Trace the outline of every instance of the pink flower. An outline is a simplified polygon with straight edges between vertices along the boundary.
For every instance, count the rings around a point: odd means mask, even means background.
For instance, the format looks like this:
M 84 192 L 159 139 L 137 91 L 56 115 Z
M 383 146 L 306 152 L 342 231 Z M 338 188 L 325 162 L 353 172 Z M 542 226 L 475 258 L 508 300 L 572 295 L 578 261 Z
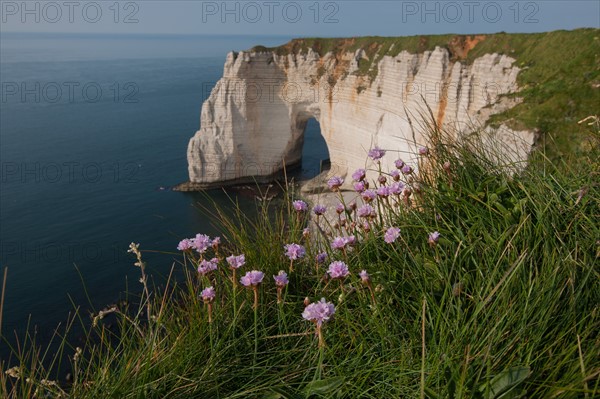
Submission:
M 354 181 L 359 182 L 365 179 L 366 175 L 366 173 L 365 169 L 357 169 L 352 175 L 352 177 Z
M 440 233 L 437 231 L 433 231 L 435 232 L 430 233 L 428 237 L 428 242 L 431 246 L 435 246 L 438 242 L 440 237 Z
M 336 213 L 340 214 L 344 212 L 345 211 L 345 207 L 342 203 L 338 203 L 338 205 L 336 207 Z
M 204 302 L 207 303 L 212 303 L 215 298 L 216 294 L 215 289 L 211 286 L 201 291 L 201 296 Z
M 318 216 L 324 215 L 327 209 L 326 206 L 322 205 L 315 205 L 313 209 L 313 213 Z
M 333 249 L 335 249 L 340 250 L 345 248 L 346 244 L 346 242 L 343 237 L 335 237 L 331 245 Z
M 278 275 L 272 277 L 275 279 L 276 286 L 281 288 L 286 286 L 289 282 L 287 273 L 284 271 L 279 271 Z
M 323 252 L 324 253 L 319 253 L 316 257 L 316 262 L 320 264 L 324 263 L 327 258 L 327 253 Z
M 361 193 L 365 191 L 366 189 L 366 185 L 364 181 L 361 181 L 354 184 L 353 187 L 356 192 Z
M 405 163 L 400 159 L 399 159 L 395 161 L 395 165 L 397 169 L 402 169 L 405 165 Z
M 362 282 L 366 284 L 367 283 L 370 281 L 370 276 L 367 272 L 366 270 L 362 270 L 359 274 L 360 277 Z
M 399 195 L 401 194 L 404 187 L 404 184 L 400 182 L 396 182 L 392 184 L 389 189 L 390 193 L 395 195 Z
M 365 218 L 370 217 L 375 215 L 375 211 L 370 205 L 366 204 L 365 204 L 358 209 L 358 215 L 361 217 Z
M 400 172 L 397 170 L 393 170 L 389 173 L 393 180 L 397 182 L 398 181 L 400 180 Z
M 305 309 L 302 314 L 303 318 L 309 321 L 316 323 L 319 327 L 325 322 L 331 319 L 331 318 L 335 313 L 335 307 L 331 302 L 326 302 L 325 298 L 322 298 L 320 302 L 310 303 Z
M 344 241 L 347 246 L 352 246 L 356 245 L 356 239 L 354 235 L 349 235 L 351 236 L 344 237 Z
M 208 236 L 204 234 L 197 234 L 195 238 L 192 240 L 194 249 L 201 254 L 202 254 L 212 245 L 212 241 L 209 236 Z
M 193 248 L 193 243 L 191 239 L 184 239 L 178 244 L 177 249 L 181 251 L 185 251 L 189 250 Z
M 217 249 L 221 242 L 221 238 L 219 237 L 215 237 L 212 241 L 211 246 L 212 244 L 213 249 Z
M 330 264 L 328 271 L 328 273 L 332 279 L 342 279 L 346 278 L 349 274 L 349 271 L 347 266 L 344 262 L 340 261 L 335 261 Z
M 428 155 L 429 153 L 429 149 L 427 147 L 423 146 L 424 147 L 419 147 L 418 150 L 419 155 L 424 156 Z
M 226 260 L 231 268 L 234 269 L 238 269 L 244 265 L 245 263 L 245 256 L 243 253 L 242 255 L 236 256 L 232 255 L 226 258 Z
M 297 201 L 293 201 L 293 205 L 294 209 L 298 212 L 304 212 L 308 210 L 308 206 L 305 201 L 299 200 L 295 200 Z
M 262 281 L 264 277 L 264 273 L 260 271 L 253 270 L 248 272 L 240 279 L 240 283 L 246 287 L 255 287 L 259 285 Z
M 328 180 L 328 185 L 331 190 L 335 191 L 339 190 L 339 187 L 344 183 L 344 179 L 338 176 L 334 176 Z
M 203 260 L 201 261 L 198 268 L 198 272 L 203 276 L 215 270 L 217 270 L 219 261 L 216 257 L 210 260 L 211 261 Z
M 386 231 L 385 236 L 384 238 L 385 242 L 390 244 L 396 241 L 400 236 L 400 229 L 395 227 L 391 227 Z
M 383 150 L 376 146 L 368 152 L 368 156 L 375 161 L 377 161 L 381 159 L 385 154 L 386 153 L 385 150 Z
M 377 189 L 377 195 L 380 197 L 385 198 L 389 196 L 391 194 L 390 189 L 390 188 L 386 186 L 382 186 Z
M 366 202 L 370 202 L 374 200 L 376 198 L 376 194 L 374 191 L 370 190 L 366 190 L 361 193 L 361 195 L 362 199 Z
M 402 167 L 401 172 L 406 175 L 408 174 L 412 174 L 413 172 L 413 168 L 410 166 L 406 164 Z
M 291 244 L 286 244 L 284 247 L 286 252 L 286 256 L 291 260 L 296 260 L 301 258 L 304 257 L 305 253 L 305 248 L 301 245 L 293 243 Z

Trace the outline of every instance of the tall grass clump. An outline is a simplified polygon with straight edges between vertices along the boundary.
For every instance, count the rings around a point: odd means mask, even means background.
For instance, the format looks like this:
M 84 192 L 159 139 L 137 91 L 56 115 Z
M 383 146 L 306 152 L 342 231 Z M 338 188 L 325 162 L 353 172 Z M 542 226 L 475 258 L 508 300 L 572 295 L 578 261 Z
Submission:
M 14 358 L 3 362 L 2 396 L 12 398 L 36 397 L 109 398 L 402 398 L 595 398 L 600 394 L 600 314 L 600 246 L 599 129 L 591 129 L 588 151 L 572 161 L 548 169 L 543 154 L 535 154 L 527 167 L 499 163 L 502 153 L 490 158 L 489 148 L 475 138 L 456 143 L 433 125 L 428 143 L 420 143 L 418 160 L 396 160 L 394 171 L 382 170 L 382 157 L 396 157 L 390 149 L 371 149 L 366 168 L 352 174 L 358 202 L 347 203 L 340 194 L 334 217 L 328 220 L 324 204 L 309 204 L 290 186 L 284 197 L 257 202 L 257 218 L 239 212 L 228 216 L 216 206 L 212 216 L 223 230 L 223 240 L 200 235 L 180 241 L 175 260 L 188 276 L 184 281 L 169 281 L 163 289 L 149 289 L 143 273 L 139 307 L 132 309 L 114 307 L 94 316 L 83 344 L 77 347 L 64 340 L 61 353 L 68 355 L 71 378 L 66 384 L 53 367 L 43 366 L 44 357 L 37 346 L 16 350 Z M 328 181 L 334 196 L 347 187 L 340 176 Z M 133 244 L 134 262 L 144 271 L 143 248 Z M 113 317 L 119 326 L 110 328 L 105 317 Z

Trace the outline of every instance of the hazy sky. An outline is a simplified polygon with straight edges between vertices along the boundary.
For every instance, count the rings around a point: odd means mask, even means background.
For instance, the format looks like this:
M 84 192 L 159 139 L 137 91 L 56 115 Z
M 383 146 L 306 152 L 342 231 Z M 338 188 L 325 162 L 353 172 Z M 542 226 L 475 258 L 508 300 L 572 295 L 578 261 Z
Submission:
M 88 1 L 68 0 L 44 1 L 0 0 L 1 21 L 0 32 L 49 32 L 163 34 L 234 34 L 304 36 L 411 35 L 415 34 L 517 32 L 535 32 L 583 27 L 600 27 L 600 0 L 581 1 L 555 0 L 533 1 L 462 1 L 367 1 L 363 0 L 323 1 L 201 1 L 195 0 L 181 1 L 147 0 L 125 1 L 105 0 Z

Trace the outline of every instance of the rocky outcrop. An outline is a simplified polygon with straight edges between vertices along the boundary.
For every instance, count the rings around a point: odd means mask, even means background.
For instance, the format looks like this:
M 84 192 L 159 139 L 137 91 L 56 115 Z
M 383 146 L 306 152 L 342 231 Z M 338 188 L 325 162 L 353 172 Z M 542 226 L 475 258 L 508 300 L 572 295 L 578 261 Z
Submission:
M 321 56 L 311 49 L 279 55 L 274 51 L 253 51 L 228 54 L 222 79 L 215 86 L 202 108 L 201 128 L 190 141 L 188 148 L 189 178 L 199 188 L 270 179 L 286 166 L 297 165 L 301 160 L 304 130 L 308 120 L 313 117 L 320 123 L 321 131 L 329 150 L 333 174 L 344 176 L 365 165 L 367 150 L 377 146 L 410 162 L 415 156 L 418 146 L 427 144 L 428 138 L 424 121 L 433 117 L 438 124 L 458 138 L 477 129 L 505 143 L 513 160 L 525 160 L 534 140 L 533 132 L 515 131 L 503 125 L 497 130 L 485 126 L 491 115 L 506 110 L 519 101 L 504 95 L 518 92 L 517 77 L 519 69 L 507 55 L 487 54 L 468 63 L 455 60 L 449 49 L 438 47 L 416 55 L 403 50 L 394 56 L 378 55 L 376 74 L 364 73 L 363 63 L 373 62 L 362 49 L 351 52 L 329 52 Z M 393 161 L 394 156 L 387 156 L 388 162 Z

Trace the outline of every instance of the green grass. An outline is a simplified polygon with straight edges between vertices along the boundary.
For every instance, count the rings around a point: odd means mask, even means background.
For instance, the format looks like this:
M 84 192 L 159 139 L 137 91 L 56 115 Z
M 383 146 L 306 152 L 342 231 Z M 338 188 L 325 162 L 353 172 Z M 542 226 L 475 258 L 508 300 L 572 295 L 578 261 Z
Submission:
M 219 249 L 218 256 L 245 253 L 247 262 L 238 275 L 253 269 L 265 271 L 256 318 L 252 308 L 252 291 L 238 287 L 234 297 L 230 271 L 223 260 L 212 282 L 217 290 L 212 323 L 208 324 L 208 308 L 197 295 L 210 282 L 197 276 L 190 257 L 175 256 L 188 279 L 146 292 L 140 286 L 139 306 L 122 307 L 87 328 L 87 338 L 82 344 L 63 340 L 55 359 L 69 358 L 70 364 L 61 365 L 74 376 L 66 385 L 54 367 L 44 366 L 51 358 L 26 337 L 14 358 L 0 362 L 3 370 L 14 367 L 13 376 L 1 374 L 0 395 L 10 398 L 43 397 L 104 398 L 419 398 L 592 398 L 600 396 L 600 311 L 600 236 L 599 137 L 597 128 L 588 133 L 592 143 L 577 161 L 548 168 L 548 161 L 538 154 L 527 169 L 512 177 L 503 167 L 490 163 L 476 141 L 459 148 L 447 143 L 441 132 L 433 129 L 427 162 L 430 173 L 417 181 L 422 192 L 409 208 L 399 199 L 377 202 L 378 214 L 369 232 L 357 227 L 358 244 L 345 255 L 331 250 L 329 242 L 336 233 L 321 219 L 321 227 L 333 235 L 304 239 L 301 232 L 309 222 L 306 216 L 297 217 L 290 204 L 299 197 L 292 186 L 283 199 L 257 203 L 257 218 L 250 218 L 240 210 L 232 216 L 213 209 L 213 217 L 223 227 L 225 242 Z M 336 316 L 324 325 L 325 348 L 319 350 L 313 324 L 302 319 L 305 296 L 314 301 L 323 297 L 336 305 Z M 280 305 L 271 276 L 290 267 L 282 247 L 288 242 L 304 243 L 309 255 L 296 262 Z M 317 271 L 313 256 L 320 250 L 328 251 L 331 259 L 347 260 L 352 275 L 342 284 L 322 278 L 328 262 Z M 382 238 L 386 226 L 401 227 L 401 239 L 388 245 Z M 370 273 L 376 305 L 357 274 L 364 268 Z M 442 234 L 438 244 L 430 247 L 427 235 L 436 230 Z M 369 179 L 378 177 L 373 163 Z M 441 166 L 450 161 L 450 173 Z

